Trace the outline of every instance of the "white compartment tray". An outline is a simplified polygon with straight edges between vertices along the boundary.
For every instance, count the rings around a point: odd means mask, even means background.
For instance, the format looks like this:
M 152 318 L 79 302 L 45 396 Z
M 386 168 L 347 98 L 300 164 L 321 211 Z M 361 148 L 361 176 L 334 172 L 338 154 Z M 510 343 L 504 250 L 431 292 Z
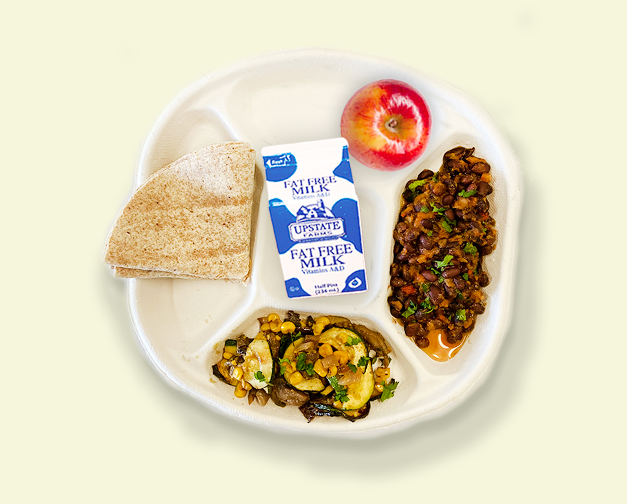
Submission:
M 378 434 L 448 411 L 468 396 L 487 375 L 507 330 L 512 299 L 518 221 L 521 199 L 518 165 L 507 143 L 484 112 L 466 96 L 421 73 L 392 63 L 349 54 L 317 49 L 289 51 L 265 55 L 211 74 L 184 90 L 162 114 L 147 139 L 140 158 L 136 184 L 143 182 L 150 174 L 187 153 L 218 141 L 247 140 L 257 152 L 256 189 L 253 216 L 253 258 L 251 279 L 247 286 L 222 281 L 157 279 L 129 280 L 130 311 L 139 340 L 154 367 L 172 384 L 201 401 L 233 417 L 273 428 L 307 433 L 362 436 Z M 354 92 L 365 84 L 388 77 L 409 83 L 421 92 L 431 108 L 433 123 L 428 149 L 416 163 L 398 172 L 380 172 L 367 168 L 351 158 L 352 171 L 360 203 L 369 291 L 359 294 L 290 300 L 286 294 L 268 209 L 261 153 L 263 146 L 339 137 L 341 111 Z M 438 171 L 445 151 L 457 145 L 474 146 L 477 154 L 491 163 L 494 189 L 490 201 L 499 236 L 497 249 L 483 263 L 491 278 L 486 312 L 479 317 L 474 331 L 457 356 L 445 363 L 434 362 L 411 341 L 390 315 L 387 301 L 393 245 L 392 231 L 398 219 L 400 195 L 405 183 L 426 167 Z M 296 407 L 279 408 L 270 401 L 265 407 L 234 397 L 232 388 L 214 378 L 210 367 L 218 360 L 222 341 L 243 332 L 250 336 L 258 331 L 257 317 L 290 309 L 305 315 L 331 314 L 345 316 L 382 332 L 393 347 L 392 376 L 401 382 L 393 398 L 383 403 L 375 402 L 368 417 L 353 423 L 340 418 L 316 418 L 309 424 Z

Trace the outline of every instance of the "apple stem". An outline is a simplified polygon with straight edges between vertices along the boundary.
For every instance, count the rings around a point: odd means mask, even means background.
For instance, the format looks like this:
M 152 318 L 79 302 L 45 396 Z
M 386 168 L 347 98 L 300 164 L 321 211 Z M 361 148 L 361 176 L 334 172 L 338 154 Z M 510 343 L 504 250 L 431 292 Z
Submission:
M 396 119 L 394 118 L 390 120 L 387 125 L 389 127 L 387 128 L 394 129 L 396 126 L 397 128 L 398 123 Z

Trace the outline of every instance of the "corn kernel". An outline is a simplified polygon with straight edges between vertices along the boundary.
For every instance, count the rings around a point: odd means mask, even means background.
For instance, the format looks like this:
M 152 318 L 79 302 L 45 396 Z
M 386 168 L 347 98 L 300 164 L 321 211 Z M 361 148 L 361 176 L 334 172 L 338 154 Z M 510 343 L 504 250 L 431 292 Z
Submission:
M 380 382 L 381 381 L 386 381 L 389 379 L 390 375 L 390 368 L 380 367 L 374 371 L 374 373 L 376 377 L 376 381 Z
M 303 381 L 304 377 L 302 375 L 299 371 L 295 371 L 289 376 L 288 381 L 289 381 L 291 385 L 295 385 Z
M 327 374 L 327 376 L 330 377 L 335 376 L 337 373 L 337 366 L 333 365 L 328 369 Z
M 325 357 L 327 357 L 333 354 L 333 348 L 327 343 L 325 343 L 320 346 L 319 351 L 320 356 Z
M 374 388 L 379 392 L 383 392 L 383 385 L 380 383 L 376 383 Z
M 230 371 L 231 377 L 236 380 L 240 380 L 243 376 L 243 372 L 242 368 L 238 366 L 239 367 L 232 367 Z
M 275 333 L 280 331 L 281 325 L 282 324 L 280 320 L 276 320 L 269 323 L 270 329 L 271 331 Z
M 340 364 L 341 365 L 346 364 L 348 361 L 349 357 L 347 352 L 343 350 L 338 350 L 334 352 L 334 353 L 338 360 Z
M 232 358 L 233 356 L 234 355 L 229 352 L 225 352 L 227 351 L 223 352 L 223 358 L 227 360 Z
M 288 321 L 281 323 L 280 329 L 283 334 L 293 333 L 295 329 L 295 324 L 292 322 Z
M 279 341 L 282 339 L 280 335 L 276 334 L 278 335 L 275 335 L 275 338 L 278 342 Z
M 312 328 L 314 335 L 318 336 L 318 335 L 322 334 L 322 333 L 324 329 L 324 325 L 322 324 L 314 323 L 316 324 L 313 324 Z
M 346 344 L 346 343 L 348 340 L 347 334 L 345 332 L 341 332 L 338 336 L 338 338 L 341 342 L 342 344 Z
M 252 386 L 246 381 L 242 379 L 241 379 L 238 384 L 239 385 L 240 385 L 242 389 L 247 390 L 245 391 L 251 390 Z
M 315 323 L 317 324 L 321 324 L 324 326 L 331 324 L 329 318 L 325 316 L 322 316 L 315 319 Z
M 235 388 L 234 395 L 239 398 L 242 398 L 246 396 L 247 394 L 247 390 L 246 390 L 242 387 L 241 386 L 241 382 L 238 382 L 237 386 Z
M 333 403 L 333 406 L 338 409 L 341 409 L 343 405 L 343 403 L 342 402 L 338 400 Z
M 270 324 L 266 322 L 260 326 L 260 330 L 265 332 L 266 331 L 270 330 Z
M 321 393 L 321 394 L 326 396 L 327 395 L 333 391 L 333 387 L 330 385 L 328 385 Z
M 322 363 L 320 359 L 318 359 L 314 364 L 313 369 L 316 373 L 322 377 L 324 377 L 328 374 Z
M 280 318 L 278 314 L 276 313 L 272 313 L 268 315 L 267 319 L 269 323 L 270 323 L 274 321 L 280 321 Z

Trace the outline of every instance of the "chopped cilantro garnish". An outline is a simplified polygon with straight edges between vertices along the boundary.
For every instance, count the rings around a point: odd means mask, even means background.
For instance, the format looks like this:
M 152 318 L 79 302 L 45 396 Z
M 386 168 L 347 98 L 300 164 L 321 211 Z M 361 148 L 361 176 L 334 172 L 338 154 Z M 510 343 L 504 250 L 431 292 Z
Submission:
M 298 354 L 296 366 L 297 370 L 302 371 L 306 371 L 310 376 L 314 374 L 313 365 L 312 363 L 307 363 L 306 360 L 306 352 L 302 352 Z
M 428 292 L 430 288 L 430 284 L 428 283 L 423 283 L 421 289 L 422 287 L 422 291 L 426 293 L 427 292 Z
M 477 253 L 477 249 L 475 245 L 469 242 L 467 243 L 466 243 L 463 249 L 464 252 L 468 253 L 473 255 Z
M 467 281 L 469 280 L 469 277 L 467 273 L 466 272 L 462 274 L 462 278 Z
M 417 311 L 417 307 L 414 303 L 413 301 L 410 301 L 409 305 L 406 310 L 401 313 L 401 315 L 405 318 L 406 318 L 412 315 Z
M 452 231 L 452 228 L 447 221 L 443 219 L 443 220 L 440 221 L 439 225 L 449 233 Z
M 298 354 L 297 359 L 297 364 L 296 366 L 298 370 L 302 370 L 304 367 L 306 360 L 306 353 L 302 352 Z
M 426 297 L 424 301 L 420 303 L 420 307 L 424 310 L 424 313 L 429 313 L 435 310 L 436 306 L 432 304 L 432 303 L 429 297 Z
M 386 385 L 385 382 L 382 382 L 383 387 L 383 391 L 381 395 L 380 400 L 382 402 L 394 396 L 394 392 L 400 382 L 392 381 L 390 381 L 392 382 Z
M 363 356 L 359 358 L 358 365 L 360 367 L 364 366 L 363 367 L 365 368 L 370 360 L 368 357 Z
M 280 370 L 280 374 L 281 376 L 284 375 L 286 368 L 286 364 L 288 364 L 290 363 L 290 359 L 288 358 L 279 358 Z
M 476 190 L 472 190 L 468 191 L 463 190 L 457 194 L 460 196 L 466 198 L 470 197 L 477 193 L 477 191 Z
M 266 382 L 267 380 L 261 371 L 259 369 L 254 375 L 255 379 L 256 379 L 261 382 Z
M 424 206 L 423 205 L 420 209 L 420 212 L 423 213 L 430 213 L 431 211 L 428 207 Z
M 435 266 L 440 269 L 441 269 L 447 266 L 454 257 L 451 255 L 446 255 L 442 261 L 435 261 Z
M 417 189 L 427 183 L 427 180 L 417 180 L 408 185 L 408 189 L 411 191 L 412 201 L 416 198 L 419 193 Z
M 413 191 L 417 188 L 422 186 L 426 184 L 427 182 L 427 180 L 425 179 L 423 180 L 417 180 L 409 184 L 408 188 Z
M 430 204 L 433 209 L 433 212 L 441 214 L 443 214 L 445 210 L 446 209 L 442 207 L 440 208 L 436 207 L 435 204 L 431 203 Z
M 357 372 L 357 368 L 354 364 L 350 363 L 347 363 L 348 368 L 354 373 Z
M 349 335 L 347 335 L 347 340 L 346 344 L 350 346 L 355 345 L 356 345 L 362 341 L 359 337 L 353 337 Z
M 458 309 L 455 314 L 457 319 L 460 321 L 465 321 L 466 319 L 465 309 Z
M 333 376 L 327 378 L 330 384 L 333 388 L 335 392 L 335 396 L 336 400 L 343 402 L 347 402 L 349 399 L 347 393 L 348 388 L 339 384 L 337 376 Z

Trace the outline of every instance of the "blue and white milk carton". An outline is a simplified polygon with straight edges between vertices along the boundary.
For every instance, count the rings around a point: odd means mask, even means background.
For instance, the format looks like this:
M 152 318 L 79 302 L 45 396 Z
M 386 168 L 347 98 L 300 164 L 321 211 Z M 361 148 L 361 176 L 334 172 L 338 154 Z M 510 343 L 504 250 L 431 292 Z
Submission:
M 262 151 L 268 188 L 269 209 L 286 286 L 288 297 L 326 296 L 359 292 L 367 290 L 359 207 L 350 166 L 347 141 L 342 137 L 328 140 L 264 147 Z

